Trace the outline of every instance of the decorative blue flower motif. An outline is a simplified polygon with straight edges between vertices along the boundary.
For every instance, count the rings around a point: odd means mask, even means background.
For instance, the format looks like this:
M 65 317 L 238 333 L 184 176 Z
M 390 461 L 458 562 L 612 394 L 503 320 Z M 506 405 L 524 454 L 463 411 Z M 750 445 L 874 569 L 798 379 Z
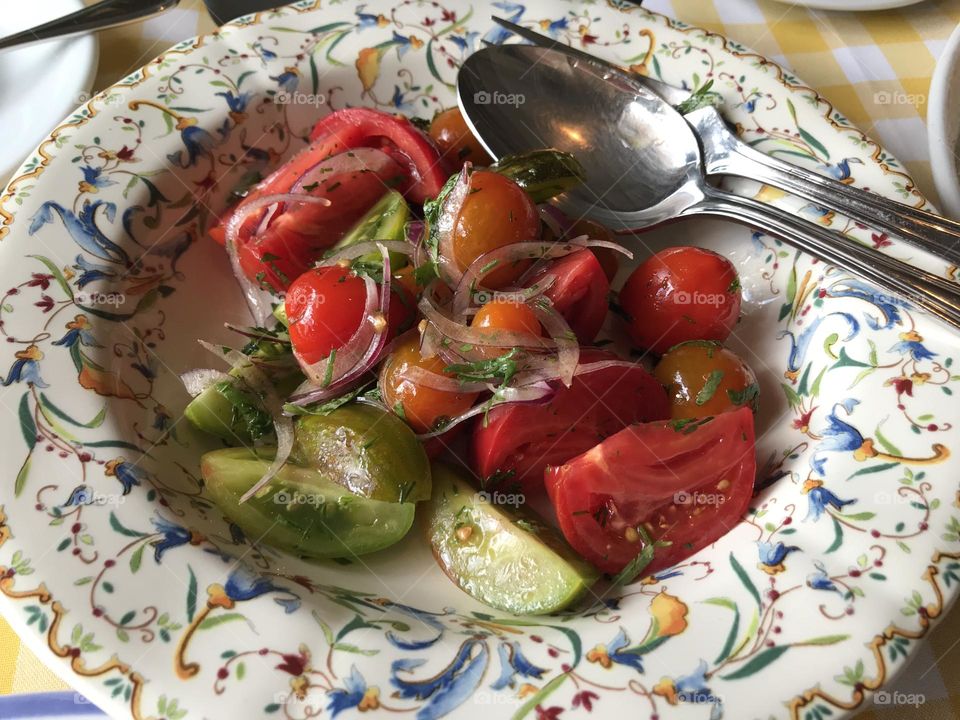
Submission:
M 902 355 L 908 356 L 915 361 L 918 361 L 935 358 L 937 354 L 926 348 L 922 342 L 923 338 L 915 331 L 911 331 L 900 334 L 900 341 L 890 348 L 890 352 L 896 352 Z
M 854 279 L 846 279 L 830 288 L 830 296 L 842 298 L 846 297 L 859 299 L 876 307 L 881 312 L 882 316 L 879 320 L 867 312 L 863 314 L 868 326 L 873 330 L 886 329 L 902 324 L 901 308 L 911 308 L 910 303 L 903 299 L 879 292 L 877 289 L 862 281 Z
M 804 363 L 804 359 L 812 341 L 822 323 L 830 317 L 840 317 L 847 323 L 848 332 L 843 342 L 849 342 L 856 336 L 860 328 L 859 322 L 850 314 L 843 312 L 835 312 L 820 316 L 815 319 L 796 337 L 792 331 L 783 331 L 777 338 L 789 337 L 791 344 L 790 354 L 788 360 L 788 369 L 784 375 L 789 379 L 796 380 Z
M 335 717 L 342 711 L 355 708 L 362 711 L 379 708 L 378 693 L 377 688 L 368 686 L 364 678 L 359 672 L 354 664 L 349 676 L 344 679 L 344 687 L 331 690 L 328 694 L 330 701 L 326 709 L 331 713 L 331 717 Z
M 116 181 L 112 180 L 107 176 L 103 176 L 103 168 L 95 168 L 87 165 L 81 166 L 84 179 L 81 183 L 81 192 L 96 192 L 100 189 L 116 185 Z
M 453 43 L 460 49 L 463 54 L 468 54 L 473 52 L 475 48 L 477 39 L 481 34 L 477 31 L 469 31 L 462 34 L 458 33 L 452 34 L 448 37 L 449 41 Z
M 214 94 L 224 98 L 229 109 L 231 117 L 238 122 L 242 119 L 249 103 L 252 97 L 252 93 L 246 92 L 236 94 L 232 90 Z M 263 50 L 264 54 L 268 51 Z
M 842 183 L 848 183 L 852 181 L 852 177 L 851 164 L 864 164 L 859 158 L 845 158 L 835 163 L 826 163 L 818 166 L 818 169 Z
M 714 696 L 707 683 L 706 675 L 708 667 L 706 661 L 701 659 L 695 670 L 691 674 L 674 678 L 665 677 L 653 687 L 652 692 L 666 699 L 669 704 L 675 706 L 682 702 L 696 704 L 712 704 L 710 720 L 720 720 L 723 716 L 722 702 L 718 697 Z
M 62 506 L 65 507 L 91 504 L 94 500 L 94 493 L 91 487 L 84 484 L 82 484 L 74 488 L 67 500 Z
M 817 590 L 830 591 L 839 593 L 840 591 L 835 584 L 829 577 L 822 563 L 817 560 L 814 564 L 816 568 L 816 572 L 809 575 L 806 580 L 808 586 Z
M 151 478 L 150 473 L 144 469 L 120 457 L 106 463 L 105 468 L 105 475 L 109 477 L 114 475 L 120 482 L 123 489 L 123 495 L 129 494 L 134 486 L 140 486 L 142 482 Z
M 167 550 L 189 544 L 198 544 L 201 538 L 195 532 L 168 520 L 158 514 L 151 518 L 152 523 L 161 537 L 149 543 L 153 546 L 155 560 L 159 563 Z
M 422 640 L 408 640 L 400 637 L 392 630 L 386 632 L 385 637 L 393 645 L 402 650 L 420 650 L 431 646 L 437 642 L 445 631 L 445 626 L 436 618 L 437 614 L 429 612 L 403 604 L 384 599 L 379 601 L 378 605 L 396 610 L 416 619 L 425 626 L 435 631 L 435 635 Z
M 185 147 L 187 154 L 185 159 L 181 150 L 168 154 L 167 159 L 172 163 L 183 169 L 193 167 L 201 157 L 206 157 L 216 145 L 216 140 L 208 131 L 198 125 L 195 118 L 182 118 L 177 124 L 177 128 L 180 132 L 182 142 Z
M 517 642 L 501 642 L 497 649 L 501 667 L 500 676 L 489 686 L 494 690 L 501 690 L 507 687 L 514 687 L 516 674 L 522 677 L 540 679 L 546 670 L 534 665 L 524 656 Z
M 775 542 L 764 541 L 766 542 L 758 542 L 758 547 L 759 559 L 758 568 L 771 575 L 777 574 L 785 570 L 784 560 L 791 553 L 801 549 L 797 546 L 785 546 L 783 542 L 779 541 Z
M 78 344 L 87 347 L 101 347 L 89 330 L 89 321 L 86 315 L 80 314 L 75 316 L 74 320 L 66 324 L 67 332 L 63 337 L 51 344 L 57 346 L 71 348 Z
M 622 652 L 630 643 L 622 627 L 616 636 L 607 644 L 599 644 L 589 651 L 586 656 L 588 662 L 596 662 L 605 668 L 609 668 L 613 663 L 633 668 L 639 672 L 643 672 L 642 656 L 640 653 Z
M 507 2 L 500 1 L 492 3 L 494 7 L 507 13 L 511 13 L 507 19 L 515 24 L 519 22 L 526 9 L 524 5 Z M 514 33 L 497 25 L 484 35 L 483 40 L 486 43 L 497 45 L 503 44 Z
M 86 252 L 98 258 L 127 267 L 131 264 L 126 251 L 106 237 L 96 224 L 97 211 L 102 207 L 107 220 L 113 224 L 116 214 L 116 204 L 98 200 L 92 203 L 86 199 L 78 216 L 54 201 L 45 201 L 31 218 L 28 233 L 32 236 L 38 232 L 41 227 L 52 222 L 54 212 L 59 216 L 72 240 Z
M 540 28 L 545 32 L 552 37 L 557 38 L 565 31 L 568 29 L 569 25 L 567 16 L 563 16 L 562 18 L 556 20 L 550 21 L 545 20 L 540 22 Z
M 225 595 L 234 602 L 250 600 L 269 593 L 279 593 L 287 597 L 274 598 L 276 602 L 284 607 L 286 614 L 294 612 L 300 605 L 300 599 L 290 591 L 274 584 L 267 578 L 241 564 L 236 567 L 229 575 L 224 587 Z
M 286 67 L 283 73 L 276 76 L 270 76 L 270 79 L 275 81 L 283 92 L 292 93 L 298 89 L 300 76 L 299 70 L 295 67 Z
M 77 281 L 77 286 L 81 289 L 91 282 L 113 278 L 117 275 L 113 266 L 92 263 L 86 259 L 83 255 L 77 255 L 74 267 L 80 271 Z
M 457 654 L 448 666 L 437 674 L 423 681 L 412 681 L 401 678 L 400 673 L 407 674 L 424 664 L 425 660 L 409 658 L 398 659 L 391 663 L 391 683 L 398 689 L 397 696 L 403 699 L 430 700 L 417 712 L 417 720 L 435 720 L 446 715 L 459 706 L 475 692 L 483 677 L 489 658 L 489 651 L 484 641 L 472 638 L 464 641 Z
M 40 361 L 44 356 L 36 345 L 31 344 L 26 349 L 16 352 L 13 365 L 5 378 L 0 379 L 0 385 L 7 387 L 16 382 L 23 382 L 39 388 L 45 388 L 49 387 L 40 376 Z
M 860 431 L 837 416 L 838 408 L 843 408 L 849 416 L 860 402 L 856 399 L 847 398 L 840 403 L 835 404 L 827 418 L 827 426 L 822 432 L 823 439 L 817 446 L 816 451 L 812 454 L 810 462 L 812 469 L 822 477 L 825 473 L 825 464 L 827 459 L 823 455 L 830 452 L 855 452 L 863 447 L 864 439 Z
M 406 112 L 412 111 L 414 108 L 412 103 L 406 101 L 404 97 L 405 93 L 401 91 L 399 85 L 395 85 L 394 91 L 390 103 L 391 105 L 399 110 Z
M 357 29 L 362 30 L 368 28 L 385 27 L 390 23 L 387 17 L 381 14 L 375 14 L 364 12 L 367 4 L 362 4 L 357 7 L 355 12 L 358 22 Z
M 811 479 L 804 482 L 803 492 L 808 495 L 808 513 L 804 520 L 818 521 L 828 506 L 840 510 L 847 505 L 854 504 L 857 499 L 842 500 L 823 486 L 823 481 Z

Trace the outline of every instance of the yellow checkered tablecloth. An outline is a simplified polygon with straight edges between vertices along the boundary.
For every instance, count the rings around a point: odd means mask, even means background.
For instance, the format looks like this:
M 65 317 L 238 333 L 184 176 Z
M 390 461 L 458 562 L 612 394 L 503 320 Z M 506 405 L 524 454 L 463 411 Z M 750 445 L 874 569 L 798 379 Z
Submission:
M 924 193 L 936 203 L 937 198 L 932 180 L 925 123 L 927 94 L 936 61 L 960 18 L 960 0 L 927 0 L 918 6 L 885 12 L 865 13 L 816 11 L 768 0 L 645 0 L 645 7 L 723 34 L 784 65 L 825 96 L 852 121 L 903 161 Z M 920 706 L 876 707 L 860 714 L 857 720 L 950 720 L 960 717 L 960 610 L 943 620 L 894 689 L 924 698 Z M 94 90 L 102 89 L 152 59 L 170 44 L 214 27 L 200 0 L 184 0 L 177 9 L 151 21 L 102 33 L 100 64 Z M 6 623 L 0 618 L 0 694 L 37 692 L 67 689 L 19 641 Z

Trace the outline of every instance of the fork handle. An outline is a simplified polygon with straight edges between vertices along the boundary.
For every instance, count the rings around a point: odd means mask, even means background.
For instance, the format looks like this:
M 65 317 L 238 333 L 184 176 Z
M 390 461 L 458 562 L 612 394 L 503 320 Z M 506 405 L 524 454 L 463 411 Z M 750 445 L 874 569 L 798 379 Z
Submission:
M 803 220 L 772 206 L 706 186 L 703 199 L 685 211 L 683 215 L 710 215 L 728 218 L 777 235 L 796 247 L 812 254 L 824 261 L 860 276 L 918 306 L 955 328 L 960 328 L 960 286 L 865 246 L 816 224 Z
M 960 223 L 886 198 L 759 152 L 743 142 L 728 130 L 716 110 L 709 107 L 686 116 L 703 140 L 707 174 L 725 174 L 752 179 L 787 191 L 844 215 L 865 226 L 902 239 L 909 244 L 945 260 L 955 266 L 960 266 Z
M 178 4 L 180 0 L 152 0 L 148 2 L 141 0 L 102 0 L 101 2 L 85 7 L 75 12 L 0 39 L 0 51 L 60 37 L 67 37 L 134 22 L 162 13 Z

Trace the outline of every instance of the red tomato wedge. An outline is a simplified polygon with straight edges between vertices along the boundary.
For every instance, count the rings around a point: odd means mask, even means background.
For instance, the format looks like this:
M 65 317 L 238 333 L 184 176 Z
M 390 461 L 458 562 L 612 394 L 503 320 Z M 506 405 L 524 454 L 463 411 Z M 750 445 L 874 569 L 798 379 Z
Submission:
M 358 134 L 363 138 L 353 148 L 361 145 L 382 149 L 404 166 L 410 181 L 406 187 L 398 187 L 412 202 L 421 203 L 437 196 L 453 170 L 442 160 L 438 149 L 431 139 L 406 118 L 366 108 L 347 108 L 326 116 L 316 123 L 311 133 L 311 141 L 327 138 L 346 138 L 353 143 Z
M 338 154 L 312 165 L 290 189 L 293 193 L 304 192 L 312 196 L 329 198 L 331 205 L 287 203 L 275 208 L 251 215 L 239 228 L 238 249 L 241 266 L 250 279 L 257 280 L 259 275 L 276 290 L 284 289 L 352 228 L 385 192 L 385 182 L 403 173 L 402 168 L 389 156 L 377 150 L 363 148 Z
M 593 252 L 584 249 L 552 261 L 536 274 L 527 285 L 531 285 L 545 275 L 554 275 L 556 279 L 552 286 L 544 293 L 553 303 L 555 308 L 565 319 L 582 345 L 593 342 L 603 325 L 608 312 L 608 297 L 610 286 L 601 264 Z
M 649 575 L 680 562 L 724 535 L 737 524 L 750 503 L 756 471 L 753 414 L 749 408 L 742 409 L 701 420 L 656 422 L 630 426 L 562 466 L 547 468 L 544 481 L 566 540 L 586 559 L 607 573 L 617 573 L 641 552 L 644 543 L 635 528 L 643 526 L 653 539 L 672 543 L 656 550 L 653 561 L 643 572 Z
M 483 478 L 499 477 L 507 488 L 517 482 L 524 493 L 532 495 L 543 491 L 543 470 L 549 465 L 560 465 L 633 423 L 670 417 L 669 400 L 661 385 L 640 365 L 627 369 L 617 366 L 575 377 L 570 388 L 560 387 L 550 400 L 544 403 L 504 404 L 489 411 L 486 424 L 479 420 L 472 436 L 473 469 Z M 618 359 L 610 352 L 585 348 L 581 353 L 581 364 Z

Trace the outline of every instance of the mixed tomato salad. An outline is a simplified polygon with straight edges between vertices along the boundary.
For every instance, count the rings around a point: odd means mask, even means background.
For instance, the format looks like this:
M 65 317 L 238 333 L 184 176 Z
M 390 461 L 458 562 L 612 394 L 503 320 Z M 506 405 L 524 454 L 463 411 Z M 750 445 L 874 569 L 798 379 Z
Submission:
M 222 439 L 227 447 L 204 454 L 201 464 L 207 492 L 229 518 L 258 542 L 308 558 L 351 558 L 393 545 L 409 533 L 418 513 L 440 568 L 462 589 L 489 606 L 519 614 L 555 612 L 579 601 L 601 576 L 620 586 L 672 566 L 712 543 L 738 522 L 754 492 L 754 423 L 759 387 L 750 367 L 723 344 L 739 319 L 741 294 L 736 270 L 725 257 L 696 247 L 676 247 L 654 254 L 628 273 L 619 266 L 634 255 L 603 225 L 566 215 L 550 201 L 584 181 L 577 158 L 547 147 L 493 162 L 454 107 L 427 123 L 360 107 L 331 112 L 315 125 L 307 148 L 236 198 L 209 235 L 223 245 L 255 319 L 255 327 L 237 328 L 239 348 L 203 343 L 230 366 L 226 371 L 199 368 L 182 376 L 193 399 L 185 413 L 195 426 Z

